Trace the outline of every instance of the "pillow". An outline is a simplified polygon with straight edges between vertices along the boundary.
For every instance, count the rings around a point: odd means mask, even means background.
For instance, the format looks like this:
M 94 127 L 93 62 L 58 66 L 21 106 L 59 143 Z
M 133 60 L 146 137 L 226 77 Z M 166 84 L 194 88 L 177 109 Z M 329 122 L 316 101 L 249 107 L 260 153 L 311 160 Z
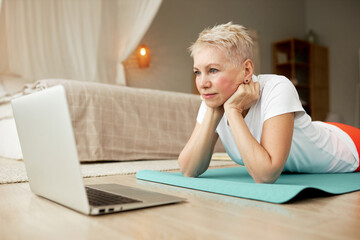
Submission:
M 23 90 L 25 84 L 30 82 L 30 81 L 19 76 L 13 75 L 0 75 L 0 96 L 5 95 L 11 95 L 15 93 L 17 93 Z

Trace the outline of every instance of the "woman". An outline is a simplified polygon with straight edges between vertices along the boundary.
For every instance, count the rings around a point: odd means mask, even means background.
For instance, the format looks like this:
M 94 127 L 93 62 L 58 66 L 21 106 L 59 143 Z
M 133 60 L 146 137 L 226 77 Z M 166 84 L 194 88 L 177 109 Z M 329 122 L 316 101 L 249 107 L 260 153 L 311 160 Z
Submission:
M 248 172 L 257 183 L 274 183 L 283 171 L 309 173 L 352 172 L 359 169 L 359 154 L 360 130 L 343 124 L 357 133 L 351 137 L 344 130 L 329 123 L 313 122 L 303 109 L 295 88 L 286 77 L 275 75 L 253 75 L 254 69 L 252 58 L 253 41 L 244 27 L 230 22 L 201 32 L 198 39 L 190 48 L 191 54 L 194 60 L 194 72 L 196 76 L 196 84 L 203 100 L 199 110 L 196 125 L 190 138 L 179 156 L 178 161 L 184 176 L 191 177 L 197 177 L 207 170 L 213 153 L 214 146 L 219 137 L 232 160 L 246 167 Z

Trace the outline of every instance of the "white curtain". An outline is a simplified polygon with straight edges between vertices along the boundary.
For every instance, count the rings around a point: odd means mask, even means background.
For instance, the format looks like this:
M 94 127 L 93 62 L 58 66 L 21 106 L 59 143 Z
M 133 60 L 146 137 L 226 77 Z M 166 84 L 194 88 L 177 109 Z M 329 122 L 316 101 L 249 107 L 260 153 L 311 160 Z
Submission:
M 102 49 L 101 53 L 107 55 L 102 57 L 103 61 L 97 62 L 101 65 L 100 69 L 108 69 L 105 71 L 100 73 L 101 78 L 107 79 L 115 77 L 117 84 L 123 84 L 126 82 L 124 68 L 122 62 L 126 60 L 135 49 L 146 32 L 157 12 L 161 4 L 162 0 L 139 0 L 135 1 L 131 0 L 115 1 L 108 1 L 104 0 L 102 7 L 102 33 L 101 31 L 102 41 L 101 46 L 107 49 Z M 114 52 L 118 53 L 115 55 L 117 62 L 116 69 L 110 68 L 114 66 L 107 63 L 108 61 L 113 62 Z M 104 75 L 108 73 L 108 77 Z M 115 17 L 117 20 L 113 21 Z M 114 33 L 118 33 L 115 36 Z
M 122 84 L 126 85 L 124 73 L 119 66 L 134 50 L 150 25 L 157 12 L 162 0 L 96 0 L 92 1 L 84 0 L 3 0 L 0 19 L 0 74 L 16 75 L 32 81 L 45 78 L 61 78 Z

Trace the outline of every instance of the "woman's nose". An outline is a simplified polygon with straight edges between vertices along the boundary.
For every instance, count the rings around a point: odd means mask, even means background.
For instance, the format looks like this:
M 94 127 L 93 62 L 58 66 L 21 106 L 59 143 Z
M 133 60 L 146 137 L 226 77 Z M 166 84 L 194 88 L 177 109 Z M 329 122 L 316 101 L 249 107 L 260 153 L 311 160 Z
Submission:
M 199 87 L 204 88 L 209 88 L 211 85 L 211 81 L 206 77 L 208 76 L 201 75 L 203 76 L 199 76 L 197 79 Z

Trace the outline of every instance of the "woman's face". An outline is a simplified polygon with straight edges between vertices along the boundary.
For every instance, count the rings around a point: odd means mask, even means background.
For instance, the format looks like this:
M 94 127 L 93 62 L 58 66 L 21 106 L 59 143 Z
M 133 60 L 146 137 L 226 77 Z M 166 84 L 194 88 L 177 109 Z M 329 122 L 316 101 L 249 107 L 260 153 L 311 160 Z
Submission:
M 206 47 L 202 48 L 194 54 L 194 72 L 196 76 L 196 82 L 197 88 L 208 107 L 214 108 L 222 106 L 244 81 L 244 76 L 241 67 L 235 67 L 226 56 L 226 52 L 214 47 Z

